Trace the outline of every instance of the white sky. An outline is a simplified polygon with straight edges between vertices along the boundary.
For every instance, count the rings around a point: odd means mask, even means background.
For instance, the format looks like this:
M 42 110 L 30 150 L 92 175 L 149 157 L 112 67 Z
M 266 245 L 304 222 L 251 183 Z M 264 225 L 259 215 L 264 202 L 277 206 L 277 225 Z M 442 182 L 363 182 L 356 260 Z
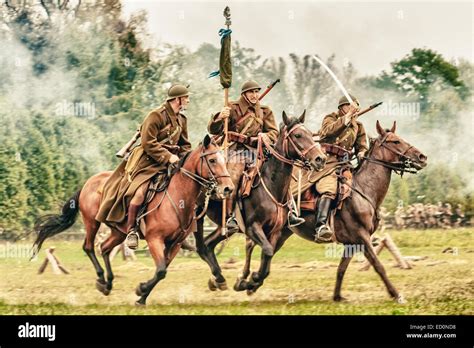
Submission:
M 150 33 L 158 40 L 186 45 L 194 50 L 205 41 L 218 46 L 219 42 L 217 31 L 224 26 L 223 8 L 227 5 L 231 7 L 232 19 L 233 40 L 239 40 L 242 46 L 254 48 L 262 57 L 279 56 L 286 56 L 290 53 L 307 54 L 317 53 L 325 59 L 332 53 L 336 54 L 338 64 L 342 64 L 347 58 L 361 74 L 379 74 L 381 70 L 389 68 L 389 63 L 402 57 L 415 47 L 426 47 L 438 51 L 448 59 L 464 58 L 474 62 L 473 39 L 474 6 L 472 1 L 458 2 L 407 2 L 403 1 L 391 2 L 355 2 L 301 1 L 297 2 L 279 1 L 178 1 L 124 0 L 124 11 L 127 16 L 140 9 L 145 9 L 148 13 Z

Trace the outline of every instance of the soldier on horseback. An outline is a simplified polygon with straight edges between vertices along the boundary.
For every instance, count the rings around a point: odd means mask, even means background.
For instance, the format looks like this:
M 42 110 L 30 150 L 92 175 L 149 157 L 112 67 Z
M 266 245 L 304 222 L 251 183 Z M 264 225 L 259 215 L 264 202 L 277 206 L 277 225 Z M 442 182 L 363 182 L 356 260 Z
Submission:
M 338 178 L 337 174 L 343 165 L 348 163 L 353 154 L 360 160 L 364 157 L 368 149 L 365 129 L 363 125 L 356 117 L 359 110 L 359 103 L 357 99 L 351 95 L 351 97 L 357 105 L 352 105 L 345 96 L 341 97 L 338 104 L 338 111 L 330 114 L 324 117 L 321 128 L 318 133 L 320 137 L 320 142 L 328 157 L 326 165 L 315 184 L 316 191 L 321 195 L 316 212 L 315 237 L 315 241 L 320 242 L 326 242 L 331 239 L 333 232 L 327 223 L 330 213 L 331 207 L 337 195 L 338 183 Z
M 104 185 L 102 199 L 96 220 L 107 224 L 120 225 L 126 220 L 127 246 L 132 249 L 137 249 L 139 238 L 137 224 L 137 216 L 142 205 L 151 179 L 159 175 L 158 179 L 163 180 L 170 164 L 178 162 L 187 152 L 191 151 L 191 145 L 188 139 L 187 121 L 185 116 L 182 112 L 190 102 L 188 88 L 183 85 L 177 84 L 169 87 L 167 100 L 159 107 L 148 114 L 140 127 L 141 143 L 133 149 L 127 161 L 123 161 Z
M 228 107 L 224 107 L 221 112 L 214 115 L 211 119 L 208 126 L 209 133 L 216 135 L 223 135 L 224 131 L 223 126 L 225 118 L 229 118 L 228 127 L 228 138 L 231 143 L 228 159 L 228 169 L 235 187 L 239 187 L 239 183 L 246 166 L 254 162 L 258 139 L 258 134 L 262 133 L 266 135 L 271 143 L 274 143 L 278 136 L 278 130 L 273 113 L 270 107 L 265 105 L 261 105 L 259 101 L 260 86 L 256 81 L 250 80 L 242 84 L 240 100 L 230 102 Z M 230 199 L 227 199 L 227 211 L 228 213 L 226 227 L 230 230 L 234 230 L 238 229 L 237 222 L 233 213 L 237 188 Z M 289 224 L 297 225 L 303 223 L 304 220 L 290 213 L 289 220 Z

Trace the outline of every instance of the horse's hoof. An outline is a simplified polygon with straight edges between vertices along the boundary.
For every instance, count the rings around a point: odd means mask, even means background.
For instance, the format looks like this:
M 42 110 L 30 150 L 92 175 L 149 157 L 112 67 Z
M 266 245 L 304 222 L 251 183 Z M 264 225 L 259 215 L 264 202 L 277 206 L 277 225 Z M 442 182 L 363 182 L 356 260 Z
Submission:
M 220 283 L 216 281 L 215 284 L 216 284 L 218 289 L 222 291 L 224 291 L 228 289 L 228 287 L 226 281 Z
M 146 303 L 144 302 L 140 302 L 140 300 L 138 300 L 135 302 L 135 306 L 138 307 L 145 307 L 146 305 Z
M 247 281 L 244 279 L 239 277 L 236 281 L 233 288 L 235 292 L 236 291 L 242 291 L 247 289 Z
M 109 295 L 111 290 L 109 289 L 107 289 L 107 285 L 106 283 L 99 280 L 97 280 L 96 283 L 96 289 L 98 290 L 106 296 L 108 296 Z
M 144 294 L 141 288 L 141 282 L 137 287 L 135 292 L 137 296 L 143 296 Z
M 255 294 L 256 290 L 250 289 L 249 288 L 246 292 L 248 296 L 253 296 L 251 295 Z
M 398 295 L 395 299 L 397 303 L 402 305 L 405 304 L 406 304 L 406 300 L 404 299 L 403 295 L 399 294 L 401 295 Z
M 208 281 L 208 287 L 210 291 L 216 291 L 218 289 L 217 284 L 214 279 L 210 278 Z

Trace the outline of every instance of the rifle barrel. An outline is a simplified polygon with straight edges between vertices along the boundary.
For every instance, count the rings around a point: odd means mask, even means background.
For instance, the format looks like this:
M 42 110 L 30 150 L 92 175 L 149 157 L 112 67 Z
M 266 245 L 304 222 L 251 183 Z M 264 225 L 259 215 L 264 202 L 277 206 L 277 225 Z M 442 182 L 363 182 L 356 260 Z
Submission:
M 280 79 L 278 79 L 276 80 L 269 85 L 267 87 L 265 91 L 260 95 L 259 100 L 262 100 L 266 95 L 267 94 L 269 93 L 278 82 L 280 82 Z
M 379 102 L 374 104 L 373 104 L 367 108 L 358 113 L 357 116 L 358 117 L 368 112 L 381 105 L 384 102 Z

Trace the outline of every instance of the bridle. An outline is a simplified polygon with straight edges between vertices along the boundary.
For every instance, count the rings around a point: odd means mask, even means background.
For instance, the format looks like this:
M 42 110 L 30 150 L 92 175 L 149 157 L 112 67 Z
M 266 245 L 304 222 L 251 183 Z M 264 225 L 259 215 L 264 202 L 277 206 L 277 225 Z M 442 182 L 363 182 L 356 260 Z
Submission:
M 284 127 L 282 132 L 283 138 L 283 148 L 284 154 L 279 153 L 269 142 L 268 139 L 261 134 L 258 135 L 258 146 L 259 160 L 263 160 L 263 146 L 265 146 L 266 150 L 278 160 L 289 165 L 305 168 L 311 168 L 309 161 L 306 157 L 307 153 L 316 146 L 320 146 L 319 144 L 315 143 L 306 149 L 302 150 L 298 147 L 296 143 L 291 139 L 290 135 L 296 130 L 305 126 L 300 123 L 295 125 L 288 131 L 286 126 Z M 260 169 L 257 169 L 257 173 L 260 179 L 259 181 L 262 185 L 265 191 L 276 205 L 277 209 L 279 215 L 281 209 L 287 206 L 291 202 L 291 197 L 284 203 L 278 201 L 271 192 L 264 181 Z M 293 146 L 294 150 L 297 154 L 299 158 L 296 160 L 289 158 L 289 145 Z
M 284 154 L 279 153 L 269 142 L 267 138 L 260 133 L 258 136 L 258 143 L 259 155 L 263 155 L 263 149 L 262 144 L 264 145 L 266 150 L 278 160 L 284 163 L 302 168 L 311 168 L 310 164 L 310 160 L 306 157 L 309 152 L 315 147 L 320 146 L 317 142 L 305 149 L 300 149 L 298 146 L 290 136 L 294 131 L 305 126 L 300 123 L 295 125 L 288 131 L 286 124 L 284 127 L 282 132 L 283 136 L 283 150 Z M 298 156 L 297 160 L 289 158 L 289 146 L 291 145 Z
M 188 170 L 182 167 L 178 168 L 182 173 L 190 178 L 196 182 L 204 188 L 209 192 L 215 191 L 218 185 L 218 178 L 230 178 L 230 174 L 216 175 L 212 170 L 208 160 L 208 156 L 218 153 L 220 151 L 219 149 L 212 151 L 204 152 L 204 146 L 200 155 L 200 171 L 195 173 Z M 204 162 L 206 163 L 209 173 L 209 179 L 202 176 Z
M 197 183 L 204 188 L 205 199 L 204 204 L 204 209 L 198 216 L 194 216 L 193 220 L 198 220 L 206 214 L 209 201 L 211 195 L 216 191 L 218 184 L 218 178 L 230 178 L 230 174 L 216 175 L 213 171 L 209 163 L 208 156 L 218 153 L 221 150 L 219 149 L 212 151 L 205 152 L 203 145 L 200 155 L 200 166 L 199 164 L 200 171 L 195 173 L 186 169 L 181 166 L 179 169 L 182 173 Z M 184 228 L 180 216 L 179 212 L 174 202 L 169 195 L 166 189 L 166 194 L 168 195 L 171 202 L 176 212 L 182 230 L 186 232 L 191 225 L 188 226 L 188 228 Z M 202 176 L 204 162 L 206 163 L 209 173 L 209 179 Z M 214 142 L 213 144 L 217 146 Z
M 368 156 L 362 157 L 369 162 L 381 165 L 386 168 L 393 170 L 397 174 L 401 176 L 406 172 L 416 174 L 417 170 L 413 165 L 413 160 L 405 154 L 414 147 L 411 145 L 401 152 L 388 145 L 386 141 L 389 134 L 387 132 L 381 140 L 378 139 L 372 140 L 372 144 Z M 398 161 L 394 162 L 376 159 L 370 157 L 372 153 L 376 143 L 381 147 L 385 148 L 398 156 Z
M 165 197 L 168 198 L 175 212 L 180 225 L 180 228 L 183 233 L 181 238 L 185 238 L 192 227 L 192 222 L 203 217 L 206 214 L 209 198 L 216 189 L 218 185 L 218 179 L 227 177 L 230 178 L 230 174 L 216 175 L 212 170 L 207 157 L 220 151 L 219 149 L 212 151 L 204 152 L 205 147 L 203 145 L 200 155 L 200 171 L 195 173 L 182 167 L 187 159 L 186 157 L 182 159 L 183 163 L 180 163 L 179 170 L 185 175 L 197 183 L 204 188 L 205 196 L 205 208 L 199 216 L 194 216 L 190 223 L 186 226 L 181 217 L 182 213 L 169 193 L 167 187 L 164 191 L 164 193 L 156 206 L 140 216 L 137 220 L 141 219 L 159 208 L 163 202 Z M 209 171 L 209 179 L 202 176 L 204 163 L 205 162 Z M 174 243 L 178 243 L 182 242 L 179 237 Z M 213 145 L 217 146 L 214 142 Z

